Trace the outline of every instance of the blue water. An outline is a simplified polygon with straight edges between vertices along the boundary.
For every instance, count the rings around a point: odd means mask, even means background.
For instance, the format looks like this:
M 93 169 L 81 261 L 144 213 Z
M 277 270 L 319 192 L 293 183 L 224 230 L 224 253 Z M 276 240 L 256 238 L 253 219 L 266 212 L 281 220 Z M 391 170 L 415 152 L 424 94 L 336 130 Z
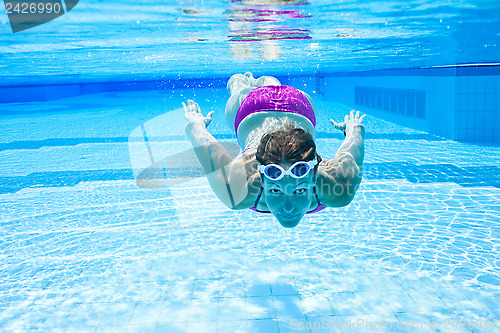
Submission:
M 273 1 L 102 1 L 81 1 L 68 13 L 46 24 L 13 34 L 4 10 L 0 13 L 0 331 L 15 332 L 238 332 L 500 332 L 500 146 L 452 141 L 387 121 L 410 125 L 424 116 L 418 111 L 406 120 L 361 103 L 361 95 L 376 88 L 393 89 L 410 94 L 426 93 L 425 120 L 433 124 L 433 133 L 471 140 L 498 134 L 498 67 L 445 67 L 463 64 L 500 64 L 499 1 L 291 1 L 284 5 Z M 327 210 L 305 217 L 296 229 L 283 229 L 273 217 L 248 210 L 230 211 L 218 201 L 194 161 L 174 161 L 192 147 L 183 134 L 182 100 L 195 99 L 205 113 L 216 111 L 209 129 L 217 139 L 235 145 L 236 137 L 223 118 L 228 93 L 216 79 L 227 80 L 231 74 L 250 70 L 257 76 L 268 74 L 311 94 L 317 109 L 317 147 L 322 158 L 333 158 L 344 137 L 330 125 L 329 118 L 340 120 L 355 106 L 367 111 L 363 182 L 350 206 Z M 177 166 L 165 173 L 164 184 L 156 189 L 139 188 L 134 177 L 148 164 L 137 145 L 137 132 L 149 134 L 151 151 Z M 351 73 L 390 69 L 388 79 L 349 80 Z M 441 70 L 425 70 L 405 74 L 405 69 L 441 66 Z M 160 90 L 120 91 L 139 87 Z M 470 79 L 459 75 L 473 71 Z M 425 110 L 418 102 L 415 110 Z
M 139 126 L 160 115 L 170 120 L 168 131 L 154 143 L 166 156 L 191 148 L 182 135 L 184 121 L 179 109 L 181 101 L 194 97 L 204 112 L 216 111 L 209 129 L 220 140 L 236 143 L 234 136 L 224 120 L 223 109 L 228 93 L 223 89 L 186 89 L 94 94 L 51 101 L 0 105 L 0 174 L 0 330 L 5 331 L 168 332 L 377 332 L 369 324 L 391 323 L 393 332 L 496 332 L 483 326 L 489 321 L 500 319 L 500 262 L 498 258 L 500 239 L 500 148 L 454 142 L 367 116 L 366 154 L 363 181 L 353 202 L 348 207 L 326 210 L 307 217 L 293 230 L 283 228 L 271 217 L 248 210 L 230 211 L 217 200 L 204 177 L 192 177 L 161 190 L 140 189 L 134 181 L 128 136 Z M 313 94 L 318 112 L 318 150 L 322 157 L 333 157 L 342 140 L 327 119 L 339 119 L 351 109 Z M 179 177 L 194 166 L 179 167 Z M 451 326 L 464 320 L 464 330 Z
M 0 76 L 2 84 L 100 80 L 109 81 L 120 79 L 134 80 L 185 77 L 229 76 L 235 73 L 250 70 L 256 73 L 273 75 L 321 72 L 345 72 L 477 63 L 498 63 L 500 51 L 499 16 L 500 2 L 485 0 L 447 1 L 416 0 L 369 1 L 361 0 L 337 1 L 322 0 L 312 1 L 244 0 L 240 1 L 200 0 L 191 1 L 129 0 L 83 0 L 68 13 L 46 24 L 13 35 L 5 10 L 0 11 Z

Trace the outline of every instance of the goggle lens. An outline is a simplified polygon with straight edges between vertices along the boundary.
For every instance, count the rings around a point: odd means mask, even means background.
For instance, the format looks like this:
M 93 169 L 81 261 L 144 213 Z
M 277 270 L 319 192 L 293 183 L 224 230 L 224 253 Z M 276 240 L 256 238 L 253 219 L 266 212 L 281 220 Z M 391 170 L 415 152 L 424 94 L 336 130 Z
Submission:
M 308 162 L 302 162 L 304 161 L 297 162 L 291 166 L 289 170 L 285 170 L 280 166 L 276 164 L 272 164 L 264 166 L 260 165 L 258 167 L 259 171 L 265 174 L 265 176 L 272 180 L 277 180 L 281 179 L 284 175 L 290 175 L 295 178 L 300 178 L 305 177 L 312 167 L 314 167 L 317 163 L 316 157 L 315 159 Z
M 296 176 L 297 177 L 304 177 L 310 169 L 308 164 L 304 163 L 297 164 L 294 168 L 290 170 L 292 174 Z
M 280 177 L 283 171 L 277 167 L 273 165 L 269 165 L 265 170 L 266 172 L 266 176 L 267 176 L 272 179 L 276 179 Z

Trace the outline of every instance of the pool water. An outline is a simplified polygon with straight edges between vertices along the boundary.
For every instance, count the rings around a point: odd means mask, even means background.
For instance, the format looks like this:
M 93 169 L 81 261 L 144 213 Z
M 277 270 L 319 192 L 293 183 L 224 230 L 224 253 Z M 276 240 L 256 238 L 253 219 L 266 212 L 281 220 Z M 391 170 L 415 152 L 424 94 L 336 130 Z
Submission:
M 367 132 L 363 182 L 353 202 L 345 208 L 327 209 L 307 217 L 294 229 L 284 229 L 271 216 L 258 214 L 250 210 L 229 211 L 217 200 L 204 177 L 194 177 L 163 189 L 149 190 L 136 186 L 129 151 L 128 135 L 138 126 L 165 113 L 177 114 L 182 101 L 193 97 L 205 112 L 216 111 L 209 129 L 218 139 L 236 143 L 235 137 L 224 120 L 223 109 L 229 94 L 222 89 L 101 93 L 52 101 L 0 105 L 0 174 L 0 330 L 4 331 L 173 332 L 496 332 L 486 326 L 500 320 L 500 148 L 449 141 L 369 116 L 365 118 Z M 327 119 L 339 120 L 351 109 L 313 95 L 317 111 L 317 145 L 321 157 L 332 158 L 343 139 Z M 184 122 L 178 114 L 165 130 L 165 137 L 158 142 L 165 153 L 175 154 L 191 147 L 182 135 Z
M 82 0 L 68 13 L 52 21 L 18 33 L 12 33 L 8 18 L 4 11 L 0 11 L 0 70 L 1 85 L 67 82 L 157 80 L 181 77 L 220 77 L 250 70 L 263 75 L 307 74 L 317 72 L 353 72 L 400 68 L 414 68 L 460 64 L 499 63 L 500 44 L 499 19 L 500 2 L 492 0 L 465 0 L 459 1 L 427 0 L 356 0 L 342 1 L 320 0 L 234 0 L 230 1 L 210 0 Z

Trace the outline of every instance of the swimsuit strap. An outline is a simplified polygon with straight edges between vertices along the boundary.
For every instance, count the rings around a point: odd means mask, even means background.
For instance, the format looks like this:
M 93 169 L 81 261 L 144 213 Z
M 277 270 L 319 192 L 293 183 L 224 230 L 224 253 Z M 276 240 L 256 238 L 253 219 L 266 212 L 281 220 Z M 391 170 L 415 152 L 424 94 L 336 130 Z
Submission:
M 263 187 L 261 186 L 260 185 L 260 190 L 258 195 L 254 204 L 255 209 L 256 208 L 261 196 L 263 191 Z
M 315 196 L 317 200 L 317 201 L 319 205 L 319 199 L 317 194 L 316 185 L 314 185 L 313 189 L 313 193 Z
M 309 212 L 305 213 L 308 214 L 317 212 L 326 208 L 321 204 L 319 199 L 318 196 L 316 189 L 316 185 L 314 185 L 313 191 L 317 200 L 317 202 L 318 206 L 313 210 Z
M 260 213 L 272 213 L 269 211 L 261 211 L 257 210 L 257 206 L 263 191 L 263 187 L 261 185 L 260 190 L 260 191 L 257 197 L 253 207 L 250 207 L 250 209 Z

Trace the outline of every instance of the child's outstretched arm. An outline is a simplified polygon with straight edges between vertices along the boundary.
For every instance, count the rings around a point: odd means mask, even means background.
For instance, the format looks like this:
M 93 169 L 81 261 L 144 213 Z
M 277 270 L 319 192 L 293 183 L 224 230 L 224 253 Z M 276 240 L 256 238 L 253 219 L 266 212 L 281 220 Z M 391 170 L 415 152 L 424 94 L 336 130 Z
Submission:
M 339 148 L 334 158 L 329 160 L 325 159 L 320 163 L 317 185 L 322 198 L 322 203 L 327 206 L 339 207 L 347 205 L 352 201 L 361 181 L 362 175 L 362 165 L 364 157 L 364 140 L 365 130 L 362 124 L 363 116 L 359 117 L 359 111 L 355 112 L 353 110 L 350 114 L 345 116 L 344 122 L 340 123 L 330 120 L 334 126 L 345 133 L 345 139 Z
M 341 159 L 341 155 L 348 154 L 353 158 L 359 168 L 361 168 L 364 158 L 364 140 L 365 130 L 362 121 L 365 115 L 359 117 L 359 111 L 354 112 L 354 110 L 352 110 L 349 115 L 345 116 L 344 122 L 338 123 L 331 119 L 330 120 L 335 127 L 340 130 L 343 131 L 346 137 L 336 153 L 335 159 Z
M 185 134 L 192 145 L 196 155 L 206 175 L 212 189 L 216 195 L 228 208 L 235 209 L 247 208 L 251 206 L 251 197 L 254 191 L 250 190 L 248 185 L 253 179 L 251 171 L 250 161 L 246 160 L 242 154 L 233 159 L 224 146 L 215 139 L 206 128 L 210 124 L 213 111 L 209 113 L 206 117 L 202 114 L 199 105 L 192 100 L 188 100 L 188 104 L 182 103 L 184 108 L 187 123 L 185 127 Z

